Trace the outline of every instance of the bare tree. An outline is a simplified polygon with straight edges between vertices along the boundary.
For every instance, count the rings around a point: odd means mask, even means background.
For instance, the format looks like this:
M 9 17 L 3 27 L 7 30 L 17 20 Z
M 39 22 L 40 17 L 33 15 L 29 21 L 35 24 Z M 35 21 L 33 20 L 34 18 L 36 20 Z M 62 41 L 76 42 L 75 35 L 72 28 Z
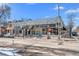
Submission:
M 69 19 L 68 23 L 68 27 L 69 35 L 70 39 L 72 36 L 72 30 L 74 26 L 74 19 L 76 15 L 75 13 L 71 13 L 67 15 L 68 20 Z
M 0 7 L 0 24 L 3 23 L 3 25 L 6 21 L 6 20 L 10 18 L 10 12 L 11 8 L 6 4 L 2 4 Z

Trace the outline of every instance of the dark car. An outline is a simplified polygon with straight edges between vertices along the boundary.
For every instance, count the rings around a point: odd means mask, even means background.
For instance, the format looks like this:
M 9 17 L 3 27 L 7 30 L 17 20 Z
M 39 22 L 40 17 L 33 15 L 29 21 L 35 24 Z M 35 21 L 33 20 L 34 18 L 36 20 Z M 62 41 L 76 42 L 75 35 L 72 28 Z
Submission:
M 77 32 L 72 32 L 73 37 L 74 36 L 78 36 Z

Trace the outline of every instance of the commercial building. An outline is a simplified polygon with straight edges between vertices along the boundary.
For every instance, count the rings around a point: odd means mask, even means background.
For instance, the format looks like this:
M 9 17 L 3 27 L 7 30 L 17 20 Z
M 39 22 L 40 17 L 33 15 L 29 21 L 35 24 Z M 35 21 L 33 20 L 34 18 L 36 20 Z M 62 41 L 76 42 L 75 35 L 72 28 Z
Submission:
M 63 22 L 61 17 L 48 17 L 48 18 L 39 18 L 39 19 L 31 20 L 31 21 L 13 22 L 8 25 L 11 25 L 11 27 L 7 29 L 10 30 L 11 33 L 15 34 L 16 36 L 29 36 L 29 35 L 32 35 L 33 36 L 33 35 L 38 35 L 38 34 L 46 35 L 48 33 L 48 30 L 50 30 L 51 36 L 52 34 L 58 34 L 60 31 L 62 33 L 66 32 L 66 28 L 65 28 L 64 22 Z M 12 24 L 12 25 L 11 24 Z M 11 30 L 10 29 L 11 29 Z

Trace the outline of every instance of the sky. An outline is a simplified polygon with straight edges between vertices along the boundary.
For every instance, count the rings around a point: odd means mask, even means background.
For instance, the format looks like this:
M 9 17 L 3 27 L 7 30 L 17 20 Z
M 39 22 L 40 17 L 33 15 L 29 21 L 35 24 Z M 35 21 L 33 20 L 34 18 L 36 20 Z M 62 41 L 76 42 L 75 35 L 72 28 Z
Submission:
M 14 19 L 27 18 L 35 19 L 40 18 L 49 17 L 53 17 L 57 16 L 57 8 L 58 10 L 57 5 L 56 3 L 9 3 L 11 4 L 7 4 L 11 7 L 11 18 Z M 65 24 L 69 23 L 68 22 L 68 20 L 67 15 L 71 13 L 75 13 L 76 15 L 75 19 L 76 25 L 79 25 L 78 22 L 79 24 L 79 4 L 75 3 L 61 3 L 59 4 L 60 8 L 59 6 L 60 10 L 60 15 L 62 18 Z

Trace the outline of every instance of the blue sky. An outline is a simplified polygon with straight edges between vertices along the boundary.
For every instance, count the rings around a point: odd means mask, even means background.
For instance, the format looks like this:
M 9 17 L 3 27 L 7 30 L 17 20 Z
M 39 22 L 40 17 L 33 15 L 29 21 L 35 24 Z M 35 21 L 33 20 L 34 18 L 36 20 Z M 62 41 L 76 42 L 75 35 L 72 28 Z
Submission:
M 12 4 L 13 3 L 9 4 L 11 8 L 11 18 L 14 19 L 27 18 L 32 18 L 33 19 L 47 17 L 53 17 L 57 16 L 57 4 L 55 3 L 14 3 Z M 59 4 L 60 6 L 60 15 L 61 15 L 63 20 L 66 25 L 68 21 L 67 16 L 69 13 L 75 13 L 76 15 L 75 20 L 76 18 L 76 24 L 79 25 L 78 23 L 79 23 L 78 19 L 79 21 L 79 4 L 75 4 L 71 3 L 69 4 L 67 3 L 63 4 L 65 3 L 61 4 L 63 3 Z

